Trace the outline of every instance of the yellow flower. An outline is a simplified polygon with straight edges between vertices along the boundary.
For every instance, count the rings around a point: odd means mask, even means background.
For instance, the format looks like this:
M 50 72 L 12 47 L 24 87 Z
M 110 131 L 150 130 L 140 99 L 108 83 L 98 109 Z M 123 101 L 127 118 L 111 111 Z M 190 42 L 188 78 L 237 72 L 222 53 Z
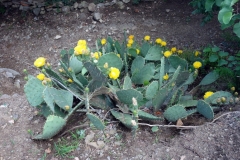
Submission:
M 170 51 L 165 51 L 164 54 L 165 57 L 167 58 L 172 55 L 172 52 Z
M 73 81 L 73 80 L 69 78 L 67 81 L 70 83 L 74 82 Z
M 154 41 L 158 44 L 161 44 L 162 40 L 159 38 L 158 38 Z
M 184 52 L 182 50 L 178 50 L 177 52 L 178 54 L 182 54 Z
M 44 80 L 45 76 L 43 73 L 41 73 L 37 75 L 37 78 L 42 81 Z
M 86 40 L 79 40 L 77 45 L 80 46 L 87 46 L 87 44 Z
M 134 39 L 134 35 L 129 35 L 129 39 Z
M 108 63 L 107 62 L 104 64 L 104 68 L 108 68 Z
M 134 40 L 133 39 L 129 39 L 128 41 L 129 42 L 127 43 L 132 45 L 134 42 Z
M 147 34 L 144 38 L 145 41 L 149 41 L 150 40 L 150 36 L 148 35 Z
M 164 47 L 168 44 L 164 41 L 162 41 L 161 44 L 162 47 Z
M 163 77 L 164 80 L 168 80 L 169 78 L 168 74 L 166 73 Z
M 37 68 L 44 66 L 46 62 L 46 59 L 44 57 L 40 57 L 36 59 L 34 63 L 34 66 L 39 67 Z
M 104 45 L 108 42 L 107 41 L 104 37 L 102 40 L 101 38 L 101 44 Z
M 81 55 L 85 53 L 87 49 L 87 46 L 85 45 L 77 45 L 74 49 L 74 54 L 77 55 Z
M 207 91 L 204 95 L 204 97 L 202 98 L 206 99 L 212 95 L 214 93 L 210 91 Z
M 193 67 L 196 69 L 199 69 L 202 65 L 202 63 L 198 61 L 197 61 L 193 63 Z
M 95 52 L 93 56 L 94 56 L 95 59 L 99 59 L 100 57 L 101 55 L 102 57 L 102 53 L 100 52 Z
M 114 67 L 111 67 L 110 70 L 109 76 L 110 78 L 115 80 L 116 79 L 119 77 L 120 73 L 119 69 Z
M 132 45 L 128 43 L 127 46 L 129 49 Z
M 195 54 L 196 57 L 201 54 L 199 51 L 196 51 Z
M 141 53 L 140 52 L 140 50 L 138 49 L 136 49 L 137 54 Z
M 172 47 L 174 48 L 171 48 L 171 52 L 174 53 L 177 51 L 176 47 Z
M 66 105 L 65 107 L 65 111 L 66 109 L 68 111 L 70 108 L 70 106 Z

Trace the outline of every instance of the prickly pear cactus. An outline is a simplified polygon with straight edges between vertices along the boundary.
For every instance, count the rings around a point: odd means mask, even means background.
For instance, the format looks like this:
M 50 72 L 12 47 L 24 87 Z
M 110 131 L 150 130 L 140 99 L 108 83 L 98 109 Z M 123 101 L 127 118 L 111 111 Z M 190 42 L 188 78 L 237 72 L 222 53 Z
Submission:
M 139 102 L 143 100 L 143 96 L 142 93 L 134 89 L 129 89 L 125 90 L 120 90 L 116 92 L 118 98 L 122 103 L 127 104 L 132 104 L 132 99 L 133 97 L 137 99 L 138 103 Z
M 43 133 L 35 136 L 34 135 L 33 139 L 49 139 L 51 138 L 61 131 L 62 129 L 66 124 L 66 120 L 60 117 L 53 115 L 49 115 L 44 125 L 43 129 Z
M 43 101 L 43 96 L 42 94 L 45 87 L 40 80 L 35 77 L 31 76 L 29 76 L 29 80 L 27 82 L 24 87 L 24 91 L 26 95 L 27 99 L 30 104 L 30 105 L 35 107 L 41 104 L 44 100 Z
M 104 130 L 105 126 L 103 122 L 95 115 L 91 113 L 87 113 L 87 116 L 88 118 L 95 127 L 100 130 Z
M 163 120 L 163 118 L 162 117 L 158 117 L 143 111 L 139 110 L 138 111 L 138 115 L 140 119 L 145 120 Z
M 214 117 L 214 113 L 212 108 L 208 103 L 203 100 L 199 100 L 197 106 L 197 111 L 201 114 L 208 119 L 212 120 Z
M 222 99 L 220 98 L 225 97 L 225 100 L 227 100 L 223 103 L 228 104 L 231 98 L 233 98 L 233 95 L 229 92 L 223 91 L 219 91 L 217 92 L 216 92 L 206 99 L 205 100 L 206 102 L 211 104 L 216 105 L 219 103 L 218 100 L 218 99 Z
M 131 129 L 134 129 L 138 128 L 137 122 L 136 122 L 130 114 L 127 114 L 119 112 L 112 110 L 111 109 L 111 114 L 117 119 L 121 122 L 127 127 Z
M 180 105 L 177 104 L 177 105 L 172 106 L 167 108 L 164 113 L 164 116 L 168 121 L 173 122 L 178 121 L 176 120 L 181 119 L 187 117 L 189 115 L 187 111 L 185 110 L 184 106 Z

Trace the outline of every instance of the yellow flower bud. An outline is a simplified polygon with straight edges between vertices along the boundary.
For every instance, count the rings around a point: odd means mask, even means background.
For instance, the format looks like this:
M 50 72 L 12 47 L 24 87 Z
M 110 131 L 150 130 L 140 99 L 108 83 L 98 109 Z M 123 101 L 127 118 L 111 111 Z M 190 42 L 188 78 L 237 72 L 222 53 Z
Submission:
M 162 41 L 161 44 L 162 47 L 164 47 L 168 44 L 164 41 Z
M 134 35 L 129 35 L 129 39 L 134 39 Z
M 148 35 L 147 34 L 144 38 L 145 41 L 149 41 L 150 40 L 150 36 Z
M 238 96 L 238 92 L 234 92 L 234 95 L 237 96 Z
M 231 91 L 235 91 L 235 87 L 233 87 L 235 86 L 231 87 Z
M 67 81 L 70 83 L 74 82 L 73 81 L 73 80 L 69 78 Z
M 70 108 L 70 106 L 66 105 L 65 107 L 65 111 L 66 109 L 68 111 Z
M 174 48 L 171 48 L 171 52 L 174 53 L 177 51 L 176 47 L 172 47 Z
M 160 44 L 161 44 L 162 40 L 159 38 L 158 37 L 155 41 L 155 43 Z
M 166 73 L 163 77 L 164 80 L 168 80 L 169 78 L 168 74 Z
M 107 62 L 104 64 L 104 68 L 108 68 L 108 63 Z
M 140 52 L 140 50 L 138 49 L 136 49 L 137 54 L 141 53 Z
M 127 43 L 132 45 L 134 42 L 134 40 L 133 39 L 129 39 L 128 41 L 129 42 Z
M 221 102 L 224 102 L 222 103 L 226 102 L 226 98 L 225 97 L 221 97 Z

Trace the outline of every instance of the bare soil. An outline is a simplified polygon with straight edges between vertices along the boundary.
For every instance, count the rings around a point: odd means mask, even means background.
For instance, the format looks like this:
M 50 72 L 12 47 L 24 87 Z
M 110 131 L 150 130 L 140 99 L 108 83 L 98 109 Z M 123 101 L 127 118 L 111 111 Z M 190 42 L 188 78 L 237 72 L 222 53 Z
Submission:
M 0 72 L 0 160 L 35 160 L 43 158 L 49 160 L 72 159 L 68 157 L 59 157 L 54 149 L 54 142 L 59 141 L 59 136 L 47 141 L 32 141 L 29 133 L 30 129 L 34 134 L 40 133 L 45 120 L 36 114 L 36 108 L 31 107 L 28 103 L 23 92 L 24 78 L 23 69 L 27 69 L 30 74 L 36 75 L 39 72 L 33 67 L 33 63 L 36 58 L 43 55 L 53 66 L 57 66 L 60 52 L 63 49 L 69 49 L 74 47 L 79 39 L 87 39 L 90 46 L 94 46 L 95 39 L 109 36 L 122 41 L 124 30 L 135 35 L 136 39 L 140 41 L 145 35 L 150 35 L 153 40 L 159 37 L 166 40 L 169 46 L 175 46 L 180 49 L 191 49 L 195 50 L 200 49 L 208 44 L 213 44 L 220 45 L 224 40 L 218 23 L 216 18 L 205 26 L 201 26 L 201 15 L 190 15 L 193 9 L 188 4 L 190 0 L 181 0 L 177 1 L 169 0 L 167 1 L 143 2 L 138 5 L 127 4 L 125 8 L 121 10 L 115 5 L 99 9 L 99 12 L 103 14 L 103 23 L 93 21 L 91 13 L 87 12 L 73 11 L 67 14 L 50 12 L 36 17 L 31 12 L 21 12 L 17 10 L 9 9 L 5 15 L 0 15 L 0 68 L 6 68 L 14 70 L 21 73 L 14 78 L 7 76 L 6 71 Z M 132 133 L 121 126 L 119 126 L 115 123 L 108 125 L 105 135 L 99 131 L 87 127 L 86 134 L 95 133 L 93 141 L 104 141 L 105 146 L 100 149 L 85 144 L 84 140 L 79 141 L 79 146 L 68 155 L 76 159 L 92 159 L 116 159 L 137 160 L 141 159 L 156 160 L 160 159 L 191 160 L 235 160 L 239 159 L 240 151 L 240 138 L 239 134 L 240 130 L 240 113 L 237 111 L 228 114 L 220 118 L 214 123 L 209 123 L 204 119 L 197 119 L 192 117 L 192 124 L 189 121 L 185 122 L 194 125 L 204 122 L 204 124 L 192 130 L 181 130 L 166 128 L 162 128 L 158 133 L 152 133 L 148 127 L 142 127 L 138 130 L 135 138 L 132 137 Z M 66 130 L 80 124 L 75 122 L 68 125 Z M 67 133 L 64 137 L 70 141 L 71 134 Z M 53 39 L 59 34 L 61 38 Z M 238 111 L 238 106 L 232 107 Z M 224 113 L 218 113 L 217 117 Z

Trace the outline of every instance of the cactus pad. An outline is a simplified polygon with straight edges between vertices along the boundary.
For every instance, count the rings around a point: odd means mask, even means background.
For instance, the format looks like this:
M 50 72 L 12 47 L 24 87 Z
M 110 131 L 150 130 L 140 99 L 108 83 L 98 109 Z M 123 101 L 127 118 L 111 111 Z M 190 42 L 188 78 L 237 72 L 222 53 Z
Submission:
M 95 115 L 91 113 L 87 113 L 87 116 L 88 118 L 95 127 L 100 130 L 104 130 L 105 126 L 103 122 Z
M 62 129 L 66 124 L 66 120 L 60 117 L 53 115 L 49 115 L 44 125 L 43 129 L 43 133 L 35 136 L 34 135 L 33 139 L 49 139 L 51 138 L 61 131 Z
M 155 116 L 146 112 L 139 110 L 138 111 L 138 115 L 140 119 L 147 120 L 163 120 L 163 118 Z
M 132 129 L 136 129 L 137 127 L 137 125 L 134 125 L 132 124 L 133 118 L 131 115 L 127 114 L 126 114 L 112 110 L 111 111 L 112 115 L 117 119 L 122 122 L 125 126 Z
M 175 105 L 173 106 L 172 106 L 166 109 L 165 113 L 164 111 L 164 116 L 168 121 L 173 122 L 178 121 L 176 120 L 181 119 L 187 117 L 189 115 L 187 111 L 183 108 L 185 107 L 181 105 Z
M 148 51 L 147 55 L 145 57 L 146 60 L 159 61 L 163 56 L 162 52 L 163 50 L 160 46 L 156 45 L 154 46 L 152 46 Z
M 123 103 L 126 104 L 132 104 L 132 99 L 133 97 L 136 98 L 136 99 L 138 102 L 143 100 L 143 96 L 142 93 L 134 89 L 128 89 L 126 90 L 121 90 L 116 92 L 117 95 L 119 100 Z
M 26 95 L 27 99 L 30 104 L 30 105 L 35 107 L 39 105 L 43 102 L 43 98 L 42 94 L 45 87 L 46 86 L 43 86 L 41 81 L 38 79 L 32 76 L 29 76 L 29 80 L 27 82 L 24 87 L 24 91 Z
M 156 94 L 158 89 L 158 82 L 156 81 L 152 81 L 148 87 L 147 86 L 145 97 L 149 100 L 155 97 Z
M 208 103 L 203 100 L 199 100 L 197 106 L 197 111 L 201 114 L 208 119 L 210 119 L 210 120 L 214 118 L 214 113 L 212 108 Z

